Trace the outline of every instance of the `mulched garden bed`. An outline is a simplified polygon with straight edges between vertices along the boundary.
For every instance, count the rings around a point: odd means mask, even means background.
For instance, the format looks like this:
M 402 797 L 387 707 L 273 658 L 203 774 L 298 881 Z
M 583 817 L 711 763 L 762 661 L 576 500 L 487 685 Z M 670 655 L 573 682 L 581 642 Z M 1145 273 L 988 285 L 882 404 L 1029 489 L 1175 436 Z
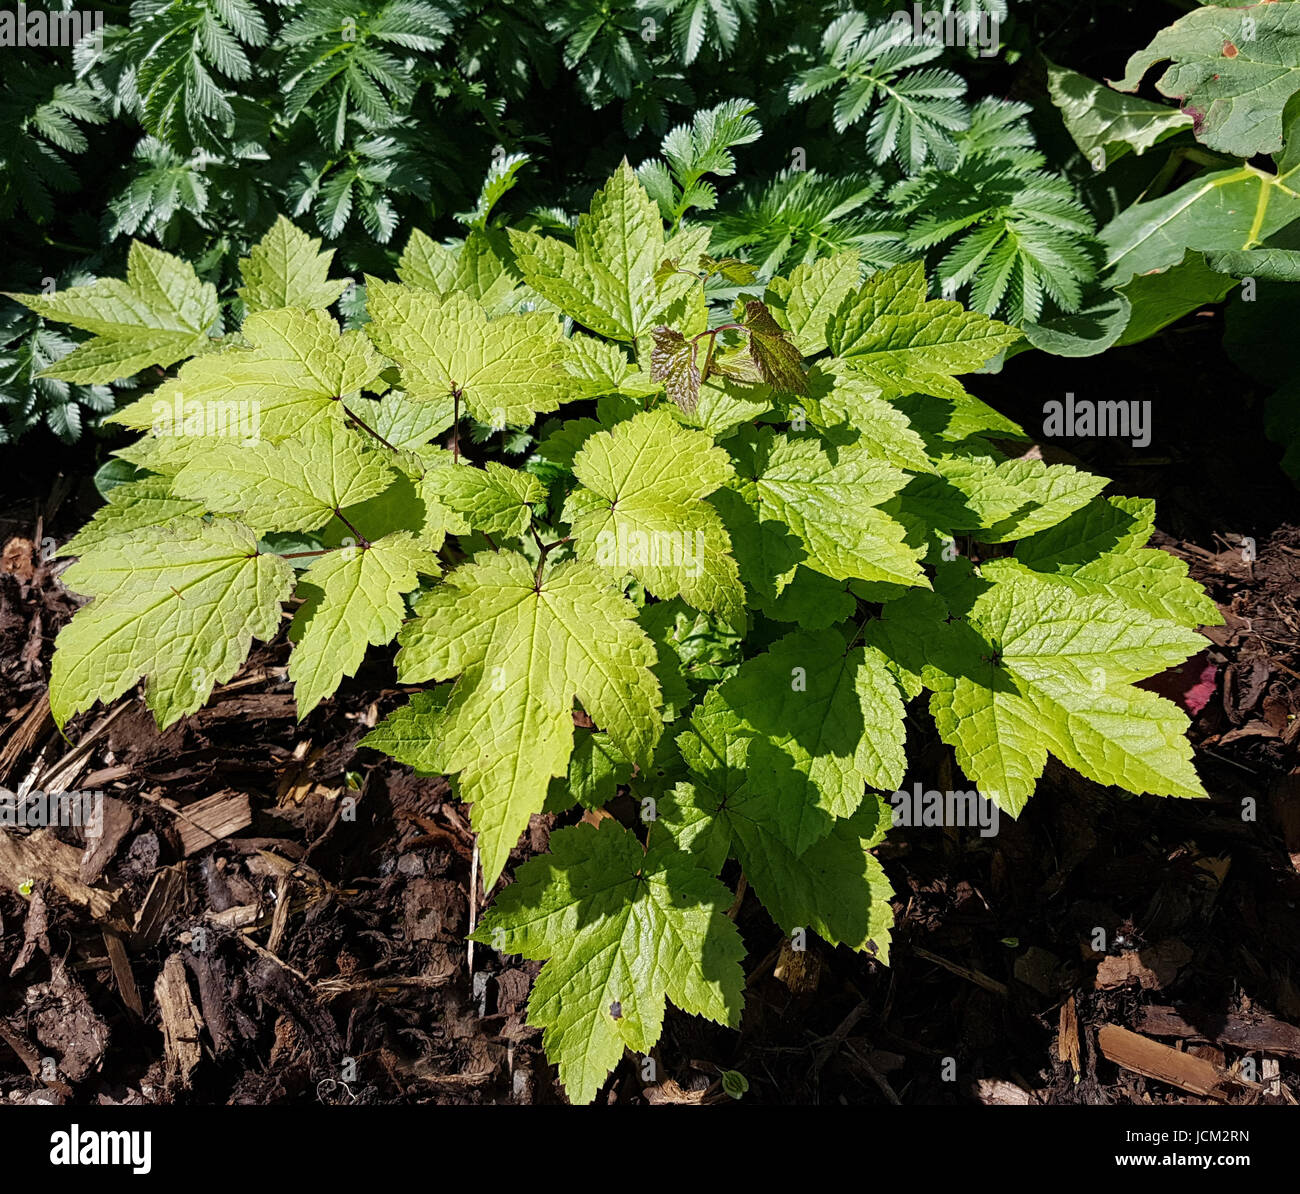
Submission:
M 968 830 L 900 829 L 879 852 L 898 894 L 891 966 L 817 942 L 794 955 L 751 894 L 734 912 L 750 952 L 746 1015 L 739 1034 L 670 1011 L 650 1084 L 629 1058 L 600 1097 L 612 1103 L 729 1103 L 720 1074 L 737 1069 L 748 1079 L 747 1103 L 1295 1103 L 1300 1095 L 1300 719 L 1300 529 L 1291 524 L 1297 499 L 1264 443 L 1255 396 L 1220 355 L 1217 319 L 1193 318 L 1149 345 L 1071 364 L 1079 390 L 1153 399 L 1157 437 L 1148 450 L 1092 441 L 1044 446 L 1050 458 L 1066 447 L 1127 492 L 1160 500 L 1161 546 L 1185 558 L 1226 614 L 1226 626 L 1206 630 L 1206 651 L 1158 684 L 1194 714 L 1193 738 L 1209 802 L 1133 798 L 1051 765 L 1026 813 L 987 840 Z M 50 479 L 33 463 L 0 522 L 0 785 L 104 791 L 106 832 L 90 853 L 70 830 L 0 840 L 0 1099 L 13 1103 L 540 1103 L 564 1101 L 524 1013 L 535 966 L 464 942 L 484 893 L 470 891 L 472 840 L 464 813 L 442 780 L 417 778 L 356 743 L 404 695 L 383 655 L 299 724 L 290 697 L 284 640 L 260 647 L 208 707 L 160 734 L 136 698 L 76 718 L 63 739 L 50 722 L 45 687 L 54 636 L 75 607 L 40 545 L 71 533 L 94 505 L 88 485 Z M 1031 428 L 1060 366 L 1028 354 L 975 388 Z M 912 714 L 909 758 L 926 787 L 962 787 L 925 716 Z M 545 848 L 555 817 L 536 817 L 514 862 Z

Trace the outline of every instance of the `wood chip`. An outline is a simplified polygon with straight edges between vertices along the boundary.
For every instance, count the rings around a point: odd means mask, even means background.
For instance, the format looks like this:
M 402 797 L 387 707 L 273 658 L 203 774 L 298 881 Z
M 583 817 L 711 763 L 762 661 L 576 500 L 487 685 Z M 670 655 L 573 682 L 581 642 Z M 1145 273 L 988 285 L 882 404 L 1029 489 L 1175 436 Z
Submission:
M 11 978 L 16 976 L 35 956 L 38 950 L 48 958 L 50 951 L 47 908 L 41 889 L 37 888 L 32 892 L 24 922 L 24 942 L 9 972 Z
M 1057 1047 L 1058 1060 L 1069 1062 L 1076 1077 L 1081 1073 L 1081 1048 L 1075 998 L 1072 994 L 1061 1007 L 1059 1021 Z
M 260 915 L 259 905 L 254 904 L 237 905 L 219 912 L 213 911 L 207 912 L 205 918 L 208 922 L 226 930 L 232 931 L 243 929 L 258 922 Z
M 684 1090 L 673 1078 L 665 1078 L 661 1083 L 645 1087 L 642 1093 L 648 1103 L 652 1105 L 700 1105 L 705 1098 L 706 1090 L 690 1091 Z
M 1108 1024 L 1101 1027 L 1098 1033 L 1098 1045 L 1107 1059 L 1126 1069 L 1211 1100 L 1225 1102 L 1233 1084 L 1233 1079 L 1209 1061 L 1182 1052 L 1117 1025 Z
M 1032 1105 L 1036 1102 L 1034 1095 L 1012 1082 L 999 1079 L 982 1079 L 974 1082 L 972 1092 L 981 1103 L 987 1105 L 1021 1106 Z
M 1223 1014 L 1203 1012 L 1198 1009 L 1169 1007 L 1152 1005 L 1142 1009 L 1138 1027 L 1144 1032 L 1152 1035 L 1204 1040 L 1250 1052 L 1292 1058 L 1300 1058 L 1300 1028 L 1271 1016 L 1260 1014 Z
M 93 883 L 99 878 L 105 867 L 115 854 L 122 840 L 130 829 L 134 818 L 131 808 L 123 802 L 105 795 L 102 799 L 102 823 L 98 834 L 88 837 L 79 865 L 79 877 L 85 884 Z
M 118 934 L 106 931 L 103 935 L 107 953 L 116 984 L 124 1002 L 137 1016 L 143 1018 L 144 1010 L 131 968 L 129 957 L 122 939 Z
M 249 826 L 252 821 L 250 804 L 247 794 L 227 789 L 175 811 L 178 817 L 177 827 L 181 840 L 183 854 L 187 857 Z
M 1128 951 L 1118 955 L 1104 957 L 1098 967 L 1095 979 L 1095 988 L 1099 990 L 1120 987 L 1135 981 L 1144 989 L 1151 990 L 1165 987 L 1175 980 L 1181 967 L 1185 966 L 1193 957 L 1193 951 L 1181 940 L 1169 939 L 1139 951 Z
M 80 877 L 81 850 L 60 841 L 47 829 L 41 828 L 23 837 L 0 829 L 0 885 L 17 892 L 36 883 L 47 882 L 66 899 L 109 927 L 124 930 L 128 927 L 118 905 L 120 890 L 88 885 Z
M 282 875 L 276 885 L 275 904 L 267 946 L 270 952 L 279 954 L 288 925 L 291 901 L 291 884 L 288 875 Z
M 32 750 L 48 730 L 54 727 L 49 705 L 48 692 L 44 692 L 39 696 L 33 699 L 14 720 L 10 721 L 7 727 L 4 745 L 0 750 L 0 782 L 7 780 L 10 773 L 20 760 Z
M 200 1036 L 203 1021 L 190 993 L 184 962 L 179 954 L 172 954 L 167 959 L 155 985 L 155 995 L 159 1007 L 164 1037 L 168 1082 L 188 1087 L 193 1073 L 201 1058 Z
M 184 865 L 180 864 L 160 869 L 155 875 L 135 920 L 132 933 L 142 946 L 151 946 L 156 943 L 165 925 L 179 905 L 184 893 L 185 886 Z
M 782 943 L 778 960 L 772 974 L 795 995 L 808 995 L 816 990 L 820 982 L 823 966 L 819 954 L 811 949 L 795 950 L 787 937 Z

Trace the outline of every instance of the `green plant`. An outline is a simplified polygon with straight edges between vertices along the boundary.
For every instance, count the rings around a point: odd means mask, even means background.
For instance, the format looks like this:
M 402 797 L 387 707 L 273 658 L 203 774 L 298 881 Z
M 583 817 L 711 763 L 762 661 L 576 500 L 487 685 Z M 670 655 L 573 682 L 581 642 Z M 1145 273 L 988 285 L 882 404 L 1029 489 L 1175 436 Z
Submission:
M 503 222 L 558 227 L 624 151 L 645 157 L 662 138 L 662 161 L 640 175 L 671 223 L 693 212 L 715 211 L 720 241 L 743 248 L 764 277 L 846 246 L 877 266 L 924 254 L 954 291 L 993 314 L 1030 319 L 1070 312 L 1091 229 L 1039 185 L 999 183 L 989 204 L 958 204 L 963 232 L 986 257 L 966 272 L 943 264 L 962 236 L 919 246 L 906 239 L 911 215 L 889 198 L 894 184 L 953 163 L 975 111 L 965 92 L 985 53 L 928 44 L 892 45 L 897 4 L 877 0 L 846 16 L 835 0 L 614 0 L 596 10 L 581 2 L 535 5 L 525 0 L 329 0 L 138 0 L 107 8 L 102 44 L 89 37 L 73 50 L 27 51 L 0 82 L 0 213 L 9 212 L 18 261 L 5 286 L 75 271 L 112 275 L 123 268 L 127 238 L 139 238 L 189 260 L 237 322 L 238 262 L 282 213 L 315 226 L 348 272 L 386 275 L 413 228 L 443 238 L 473 209 L 478 182 L 501 161 L 529 160 Z M 927 9 L 1011 21 L 1004 0 L 945 1 Z M 754 142 L 760 123 L 769 137 L 746 161 L 748 178 L 720 196 L 714 188 L 736 170 L 731 150 Z M 14 406 L 35 410 L 50 398 L 11 379 Z M 53 422 L 66 433 L 80 423 L 71 413 Z M 806 152 L 809 172 L 782 170 Z M 98 412 L 78 404 L 90 424 Z
M 1153 794 L 1202 796 L 1179 708 L 1135 683 L 1189 657 L 1203 642 L 1190 628 L 1220 617 L 1174 556 L 1148 548 L 1152 503 L 1102 495 L 1105 478 L 1000 452 L 1024 434 L 958 381 L 1019 340 L 1016 329 L 929 294 L 920 262 L 863 275 L 854 253 L 830 255 L 710 308 L 706 275 L 743 269 L 704 255 L 706 227 L 664 228 L 660 211 L 625 162 L 565 240 L 513 230 L 515 300 L 484 309 L 492 272 L 450 270 L 465 253 L 483 263 L 480 231 L 457 250 L 409 247 L 401 283 L 367 279 L 365 330 L 342 330 L 326 310 L 339 291 L 314 243 L 284 226 L 245 265 L 245 323 L 219 340 L 196 338 L 178 374 L 112 417 L 149 433 L 118 454 L 139 470 L 63 551 L 80 557 L 63 578 L 90 599 L 58 637 L 50 703 L 57 724 L 146 680 L 145 700 L 163 726 L 199 708 L 242 664 L 252 640 L 279 634 L 282 603 L 295 600 L 289 673 L 302 717 L 355 671 L 369 646 L 396 641 L 399 679 L 424 688 L 364 740 L 423 773 L 447 774 L 471 810 L 487 890 L 492 891 L 533 812 L 601 807 L 626 790 L 637 813 L 555 830 L 548 853 L 523 863 L 473 936 L 500 950 L 545 960 L 528 1010 L 574 1101 L 589 1101 L 626 1048 L 647 1051 L 658 1038 L 666 1003 L 735 1026 L 743 997 L 742 947 L 721 877 L 733 857 L 779 927 L 888 958 L 891 888 L 871 851 L 890 824 L 886 794 L 904 782 L 904 705 L 927 689 L 934 723 L 972 783 L 1012 816 L 1022 811 L 1050 754 L 1097 782 Z M 92 303 L 106 330 L 79 351 L 92 357 L 136 354 L 139 321 L 168 306 L 212 313 L 185 265 L 144 256 L 161 296 L 135 280 L 22 299 L 46 316 L 80 319 Z M 504 464 L 495 445 L 528 429 L 536 446 L 519 465 Z M 478 447 L 462 433 L 466 419 L 496 434 Z
M 1291 338 L 1259 335 L 1259 329 L 1282 327 L 1295 307 L 1300 255 L 1300 2 L 1280 0 L 1269 4 L 1199 7 L 1157 34 L 1148 47 L 1131 55 L 1124 76 L 1109 89 L 1075 72 L 1055 66 L 1050 71 L 1051 95 L 1071 136 L 1098 181 L 1086 190 L 1097 206 L 1109 205 L 1116 190 L 1129 196 L 1098 233 L 1105 257 L 1091 309 L 1074 329 L 1068 320 L 1045 335 L 1029 328 L 1030 339 L 1048 348 L 1088 354 L 1142 341 L 1194 310 L 1230 299 L 1231 346 L 1244 370 L 1277 389 L 1268 401 L 1268 433 L 1288 447 L 1283 466 L 1299 478 Z M 1160 94 L 1177 101 L 1177 107 L 1133 95 L 1150 74 Z

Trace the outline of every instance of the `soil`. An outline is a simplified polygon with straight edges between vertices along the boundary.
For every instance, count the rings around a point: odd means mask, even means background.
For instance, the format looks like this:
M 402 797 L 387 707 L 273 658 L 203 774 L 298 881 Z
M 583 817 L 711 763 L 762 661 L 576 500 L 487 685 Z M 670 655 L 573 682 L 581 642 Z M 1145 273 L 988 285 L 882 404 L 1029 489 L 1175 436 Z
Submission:
M 751 892 L 737 910 L 750 966 L 744 1026 L 736 1033 L 670 1010 L 648 1084 L 640 1059 L 625 1058 L 600 1096 L 609 1103 L 729 1103 L 720 1075 L 736 1069 L 748 1080 L 747 1103 L 1296 1103 L 1300 1082 L 1300 777 L 1295 746 L 1300 729 L 1300 540 L 1295 497 L 1262 433 L 1258 395 L 1222 356 L 1219 319 L 1195 315 L 1148 344 L 1073 363 L 1027 354 L 973 387 L 1032 431 L 1066 370 L 1074 391 L 1152 400 L 1157 434 L 1146 450 L 1101 440 L 1042 445 L 1049 459 L 1066 451 L 1114 480 L 1113 492 L 1158 498 L 1162 546 L 1185 559 L 1225 613 L 1226 626 L 1207 629 L 1205 652 L 1156 686 L 1188 707 L 1208 802 L 1140 798 L 1097 786 L 1051 764 L 1026 812 L 988 839 L 971 830 L 899 829 L 879 852 L 898 893 L 891 965 L 816 942 L 793 954 Z M 564 1099 L 524 1013 L 535 966 L 465 945 L 464 933 L 485 895 L 470 888 L 472 843 L 463 812 L 441 779 L 418 778 L 356 743 L 403 696 L 384 652 L 299 724 L 286 680 L 286 642 L 262 646 L 208 707 L 159 735 L 136 694 L 73 721 L 65 741 L 51 726 L 45 694 L 53 637 L 75 608 L 40 544 L 72 533 L 94 505 L 88 483 L 55 482 L 31 459 L 15 462 L 10 483 L 31 486 L 0 523 L 0 784 L 104 790 L 107 828 L 93 857 L 65 830 L 26 897 L 0 883 L 0 1099 L 15 1103 L 561 1103 Z M 927 717 L 913 710 L 908 755 L 925 787 L 961 786 Z M 1163 1078 L 1118 1065 L 1114 1028 L 1155 1041 Z M 513 862 L 545 849 L 554 817 L 536 817 Z M 1207 1060 L 1224 1079 L 1214 1090 L 1199 1089 L 1193 1070 Z

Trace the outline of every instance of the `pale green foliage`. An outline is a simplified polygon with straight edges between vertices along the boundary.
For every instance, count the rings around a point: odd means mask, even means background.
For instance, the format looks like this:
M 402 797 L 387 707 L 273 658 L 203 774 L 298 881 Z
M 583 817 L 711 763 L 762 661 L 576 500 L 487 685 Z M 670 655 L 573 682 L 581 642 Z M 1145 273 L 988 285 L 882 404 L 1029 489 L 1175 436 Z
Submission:
M 609 586 L 606 576 L 592 565 L 566 561 L 536 579 L 534 567 L 520 554 L 507 552 L 482 555 L 457 569 L 416 605 L 416 617 L 399 635 L 398 673 L 405 683 L 460 678 L 445 709 L 435 717 L 395 716 L 366 740 L 417 767 L 457 774 L 459 795 L 472 805 L 471 818 L 479 837 L 485 885 L 494 883 L 531 814 L 541 811 L 550 777 L 564 774 L 573 745 L 572 701 L 575 696 L 627 758 L 646 764 L 660 731 L 660 688 L 650 670 L 655 648 L 634 621 L 635 608 Z
M 284 224 L 245 261 L 245 321 L 116 418 L 149 433 L 119 454 L 138 469 L 70 546 L 82 555 L 64 577 L 88 602 L 57 639 L 50 701 L 58 724 L 146 679 L 146 699 L 163 726 L 196 709 L 282 621 L 282 602 L 297 597 L 287 672 L 304 717 L 395 636 L 398 681 L 417 690 L 368 734 L 363 745 L 450 782 L 476 833 L 485 890 L 491 894 L 535 813 L 590 809 L 601 826 L 562 827 L 495 897 L 475 940 L 544 962 L 528 1008 L 573 1100 L 590 1101 L 627 1047 L 644 1053 L 658 1041 L 666 1003 L 736 1026 L 744 989 L 741 939 L 728 915 L 737 863 L 778 926 L 888 959 L 892 891 L 874 854 L 889 817 L 883 794 L 905 782 L 906 703 L 928 689 L 933 725 L 972 784 L 1018 814 L 1052 754 L 1091 779 L 1137 792 L 1200 796 L 1181 710 L 1136 684 L 1199 650 L 1195 626 L 1220 616 L 1174 557 L 1150 548 L 1151 504 L 1102 496 L 1106 481 L 1075 468 L 1004 456 L 997 445 L 1025 434 L 959 382 L 1017 344 L 1017 329 L 932 295 L 919 261 L 877 271 L 858 253 L 835 254 L 760 283 L 746 263 L 706 256 L 702 229 L 666 233 L 659 208 L 626 164 L 597 196 L 569 243 L 540 233 L 514 234 L 518 273 L 498 233 L 480 226 L 456 249 L 413 237 L 401 262 L 402 284 L 368 279 L 366 327 L 344 332 L 329 312 L 328 254 Z M 221 424 L 230 402 L 256 407 L 255 426 Z M 956 553 L 955 534 L 974 545 L 978 568 Z M 715 278 L 733 291 L 710 310 Z
M 248 346 L 236 345 L 186 362 L 175 379 L 116 413 L 111 420 L 133 428 L 154 428 L 162 412 L 178 409 L 187 420 L 194 417 L 195 427 L 182 430 L 174 418 L 166 433 L 176 439 L 211 435 L 229 422 L 232 404 L 246 403 L 258 413 L 258 437 L 273 440 L 298 434 L 320 422 L 346 418 L 341 399 L 375 383 L 384 364 L 361 331 L 342 332 L 326 311 L 294 308 L 254 313 L 246 319 L 240 334 Z
M 918 262 L 884 271 L 869 279 L 852 300 L 841 305 L 823 327 L 831 351 L 877 384 L 887 388 L 944 396 L 960 389 L 946 379 L 979 368 L 1020 337 L 1014 329 L 964 309 L 954 301 L 927 299 L 925 273 Z
M 553 238 L 511 230 L 511 239 L 523 277 L 535 290 L 593 332 L 620 341 L 634 341 L 645 334 L 691 291 L 690 279 L 677 273 L 657 282 L 655 274 L 662 261 L 677 254 L 665 238 L 660 213 L 625 161 L 604 189 L 593 200 L 590 212 L 578 218 L 573 247 Z M 694 237 L 698 250 L 704 247 L 698 235 Z
M 733 473 L 725 452 L 703 434 L 682 428 L 666 412 L 648 412 L 588 438 L 574 459 L 573 472 L 581 486 L 570 495 L 565 511 L 579 556 L 611 569 L 613 576 L 628 571 L 641 580 L 652 594 L 664 598 L 679 596 L 702 611 L 716 613 L 735 626 L 744 625 L 744 594 L 725 528 L 717 513 L 703 499 L 732 479 Z
M 307 599 L 297 612 L 291 632 L 296 641 L 289 668 L 300 718 L 336 689 L 344 674 L 354 674 L 368 646 L 389 643 L 400 627 L 406 609 L 401 596 L 416 586 L 418 573 L 434 576 L 441 570 L 434 555 L 419 545 L 414 536 L 402 531 L 382 538 L 364 549 L 353 547 L 318 558 L 307 568 L 300 591 Z
M 737 1028 L 744 984 L 744 948 L 734 924 L 724 915 L 732 894 L 682 853 L 663 846 L 645 851 L 636 838 L 609 819 L 597 829 L 583 825 L 552 834 L 549 854 L 526 862 L 474 934 L 475 940 L 534 959 L 547 959 L 530 997 L 529 1019 L 545 1028 L 544 1043 L 549 1055 L 558 1058 L 561 1078 L 574 1102 L 589 1102 L 626 1048 L 646 1053 L 660 1037 L 666 997 L 682 1009 Z
M 180 470 L 171 484 L 177 496 L 204 499 L 209 510 L 237 514 L 256 531 L 291 531 L 315 529 L 324 525 L 336 510 L 368 500 L 385 490 L 393 476 L 389 467 L 341 424 L 333 420 L 308 425 L 296 437 L 282 442 L 247 445 L 215 444 Z
M 127 377 L 151 365 L 168 366 L 205 348 L 208 330 L 218 317 L 217 293 L 211 285 L 200 281 L 189 264 L 138 242 L 132 242 L 126 280 L 104 279 L 49 295 L 12 295 L 42 316 L 91 332 L 93 337 L 46 369 L 45 376 L 82 384 L 97 384 Z
M 473 416 L 500 429 L 509 424 L 530 424 L 536 413 L 555 410 L 574 387 L 561 366 L 563 351 L 556 320 L 545 313 L 504 315 L 492 321 L 477 301 L 457 290 L 446 295 L 370 280 L 367 291 L 372 320 L 365 329 L 379 349 L 401 365 L 407 395 L 448 408 L 460 399 Z
M 246 656 L 253 638 L 270 639 L 279 627 L 281 603 L 292 589 L 292 569 L 276 556 L 258 554 L 256 536 L 238 522 L 184 518 L 100 541 L 63 574 L 64 583 L 74 592 L 96 599 L 61 633 L 51 673 L 51 712 L 59 725 L 97 701 L 110 702 L 147 674 L 146 701 L 162 726 L 203 706 L 215 685 L 229 680 Z
M 287 307 L 322 308 L 330 306 L 348 285 L 345 280 L 327 280 L 333 252 L 320 252 L 320 241 L 306 235 L 281 216 L 263 238 L 240 263 L 245 284 L 238 292 L 249 312 Z

